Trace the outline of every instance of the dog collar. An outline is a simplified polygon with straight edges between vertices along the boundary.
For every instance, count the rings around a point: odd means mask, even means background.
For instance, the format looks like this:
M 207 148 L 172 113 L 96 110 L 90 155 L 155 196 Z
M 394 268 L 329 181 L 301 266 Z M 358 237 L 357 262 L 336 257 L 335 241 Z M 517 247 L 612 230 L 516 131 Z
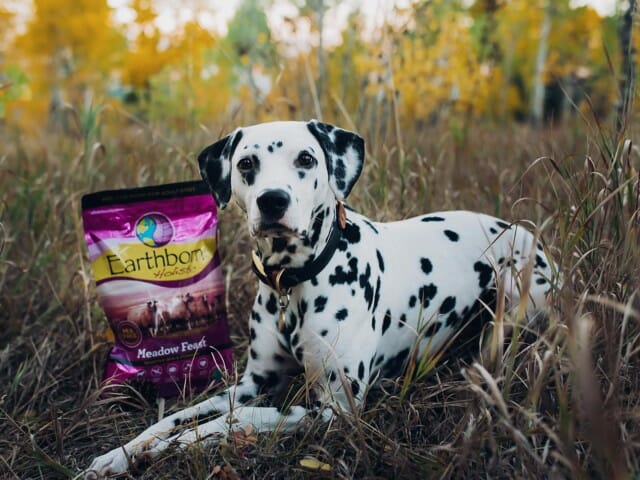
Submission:
M 341 201 L 337 201 L 336 209 L 337 214 L 326 244 L 323 250 L 310 262 L 301 267 L 294 268 L 265 266 L 257 252 L 252 250 L 252 268 L 260 281 L 272 288 L 279 294 L 279 308 L 280 314 L 278 327 L 281 332 L 284 327 L 285 314 L 289 303 L 289 296 L 292 288 L 317 276 L 326 266 L 334 255 L 346 224 L 346 211 L 344 205 Z

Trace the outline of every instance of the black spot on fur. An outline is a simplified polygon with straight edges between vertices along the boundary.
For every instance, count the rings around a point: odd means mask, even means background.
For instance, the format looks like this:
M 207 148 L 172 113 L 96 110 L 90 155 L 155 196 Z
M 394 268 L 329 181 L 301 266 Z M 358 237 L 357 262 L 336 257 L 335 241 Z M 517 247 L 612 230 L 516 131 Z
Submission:
M 488 286 L 491 281 L 493 277 L 493 271 L 492 267 L 488 264 L 479 261 L 474 264 L 474 271 L 479 272 L 479 287 L 484 290 Z
M 391 323 L 391 314 L 390 310 L 387 310 L 384 317 L 382 327 L 382 335 L 384 335 L 386 331 L 387 331 Z
M 303 243 L 306 246 L 314 245 L 318 243 L 322 228 L 323 222 L 327 215 L 324 211 L 320 211 L 313 217 L 313 221 L 311 227 L 311 235 L 304 239 Z
M 448 296 L 443 302 L 440 308 L 440 314 L 446 314 L 453 310 L 455 308 L 456 302 L 456 298 L 452 296 Z
M 277 301 L 275 295 L 271 293 L 267 302 L 265 306 L 268 313 L 274 315 L 276 314 L 278 310 Z
M 338 284 L 350 284 L 356 281 L 358 277 L 357 258 L 354 257 L 349 260 L 348 264 L 349 270 L 345 272 L 341 265 L 337 266 L 334 273 L 329 276 L 329 281 L 330 285 L 334 286 Z
M 287 340 L 296 328 L 297 318 L 292 312 L 289 318 L 289 321 L 286 321 L 283 329 L 282 334 Z
M 384 260 L 380 251 L 376 249 L 376 253 L 380 271 L 383 272 L 384 272 L 385 268 Z
M 376 322 L 375 315 L 372 316 L 371 326 L 373 331 L 375 331 L 376 326 Z
M 333 370 L 330 372 L 329 379 L 331 382 L 335 382 L 337 378 L 337 373 Z
M 501 228 L 505 230 L 510 229 L 511 227 L 510 225 L 502 221 L 497 221 L 496 224 Z
M 300 321 L 299 324 L 299 328 L 302 328 L 304 322 L 305 316 L 307 312 L 308 306 L 307 302 L 305 300 L 301 300 L 298 305 L 298 313 Z
M 328 334 L 328 330 L 327 329 L 323 329 L 320 333 L 321 336 L 324 337 Z
M 302 362 L 304 357 L 304 351 L 302 346 L 299 346 L 295 351 L 295 355 L 296 359 L 300 362 Z
M 457 242 L 459 239 L 459 234 L 450 230 L 444 230 L 444 234 L 453 242 Z
M 250 336 L 251 340 L 255 340 L 256 338 L 256 333 L 254 327 L 250 328 Z
M 405 313 L 401 314 L 398 324 L 398 326 L 399 328 L 403 328 L 407 323 L 407 318 Z
M 273 145 L 269 145 L 267 148 L 267 149 L 269 153 L 273 153 L 274 151 Z
M 335 163 L 333 172 L 336 185 L 340 191 L 346 190 L 346 167 L 342 158 L 338 158 Z
M 547 265 L 540 255 L 536 255 L 536 262 L 535 267 L 538 268 L 547 268 Z
M 278 363 L 285 363 L 286 361 L 285 357 L 277 353 L 276 352 L 273 356 L 274 361 L 275 361 Z
M 490 227 L 489 229 L 490 233 L 495 235 L 496 234 L 499 232 L 493 227 Z
M 274 371 L 266 371 L 264 376 L 256 373 L 252 373 L 252 379 L 257 386 L 259 387 L 259 391 L 269 391 L 279 384 L 280 380 L 280 376 Z
M 369 221 L 368 220 L 364 220 L 364 223 L 376 234 L 380 233 L 379 232 L 375 226 Z
M 541 285 L 542 285 L 548 282 L 547 281 L 546 279 L 541 277 L 541 278 L 536 279 L 536 284 Z
M 354 396 L 357 396 L 360 390 L 360 386 L 358 382 L 355 379 L 351 381 L 351 389 Z
M 291 257 L 287 256 L 282 257 L 279 263 L 280 263 L 281 267 L 282 266 L 288 265 L 291 261 Z
M 252 348 L 250 348 L 249 351 L 250 355 L 253 360 L 257 360 L 258 356 L 257 352 Z
M 315 298 L 314 303 L 314 311 L 315 313 L 319 313 L 323 312 L 326 306 L 328 299 L 327 297 L 323 296 L 319 296 Z
M 385 377 L 392 377 L 397 375 L 401 373 L 403 369 L 408 358 L 411 348 L 407 347 L 386 361 L 382 369 Z
M 257 311 L 253 310 L 252 309 L 251 315 L 251 319 L 255 321 L 257 323 L 261 323 L 262 319 L 261 320 L 261 316 Z
M 440 329 L 442 325 L 442 323 L 437 321 L 432 321 L 432 323 L 431 321 L 426 329 L 425 328 L 424 337 L 426 338 L 430 337 L 436 334 Z
M 356 225 L 352 223 L 348 223 L 343 231 L 343 237 L 347 239 L 350 244 L 355 244 L 359 243 L 361 239 L 361 235 L 360 228 Z
M 442 217 L 436 216 L 426 216 L 421 219 L 422 222 L 442 222 L 446 220 Z
M 371 275 L 371 269 L 369 263 L 367 263 L 364 273 L 359 276 L 359 284 L 363 291 L 364 298 L 367 303 L 367 309 L 371 310 L 374 294 L 373 286 L 370 281 Z
M 409 306 L 410 308 L 414 308 L 417 302 L 417 297 L 414 295 L 412 295 L 409 299 Z
M 445 358 L 459 358 L 465 361 L 470 361 L 477 352 L 478 341 L 476 341 L 486 323 L 492 322 L 496 304 L 496 293 L 495 289 L 485 289 L 473 304 L 464 308 L 461 315 L 456 317 L 452 311 L 447 320 L 448 325 L 450 320 L 458 332 L 456 342 L 445 353 Z
M 437 293 L 437 286 L 433 284 L 426 285 L 420 288 L 418 295 L 424 309 L 428 308 L 430 304 L 430 301 L 434 298 Z
M 289 326 L 290 324 L 291 331 L 297 327 L 298 319 L 294 312 L 291 312 L 289 316 Z
M 242 394 L 238 399 L 238 401 L 242 404 L 248 403 L 248 402 L 252 401 L 255 397 L 251 395 L 247 394 Z
M 340 310 L 335 314 L 335 318 L 339 321 L 343 321 L 347 318 L 348 314 L 348 310 L 345 308 L 344 308 Z
M 284 252 L 288 245 L 287 246 L 287 241 L 285 238 L 277 237 L 273 239 L 271 249 L 272 253 L 280 253 Z
M 433 268 L 432 264 L 430 260 L 426 258 L 421 258 L 420 263 L 421 261 L 421 268 L 424 273 L 427 274 L 431 273 L 431 272 Z
M 381 278 L 379 275 L 376 282 L 376 287 L 374 295 L 374 300 L 371 311 L 373 313 L 375 313 L 379 302 L 380 296 L 381 282 Z
M 364 380 L 365 368 L 364 364 L 361 360 L 358 366 L 358 377 L 360 380 Z
M 447 318 L 446 322 L 446 326 L 449 327 L 458 327 L 461 322 L 462 318 L 458 315 L 456 311 L 452 311 Z

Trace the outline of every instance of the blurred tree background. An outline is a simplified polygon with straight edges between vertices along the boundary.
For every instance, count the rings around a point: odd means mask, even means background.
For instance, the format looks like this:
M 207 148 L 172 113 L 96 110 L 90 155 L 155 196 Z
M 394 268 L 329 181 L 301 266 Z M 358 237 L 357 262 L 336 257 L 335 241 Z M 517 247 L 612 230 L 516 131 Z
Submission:
M 528 122 L 535 126 L 552 125 L 583 114 L 601 120 L 612 118 L 623 105 L 629 105 L 635 91 L 623 72 L 638 69 L 634 54 L 640 45 L 640 35 L 633 35 L 635 2 L 618 2 L 613 12 L 601 15 L 592 5 L 577 5 L 569 0 L 416 0 L 409 2 L 380 2 L 376 15 L 366 13 L 362 2 L 337 2 L 330 0 L 239 0 L 228 18 L 221 23 L 221 10 L 230 11 L 227 2 L 188 1 L 176 5 L 156 0 L 64 0 L 7 1 L 0 8 L 0 129 L 34 133 L 46 129 L 72 133 L 68 111 L 89 111 L 97 105 L 113 107 L 115 121 L 161 122 L 177 129 L 193 129 L 200 125 L 229 125 L 273 119 L 321 117 L 326 120 L 371 127 L 383 135 L 408 124 L 420 125 L 444 123 L 461 136 L 473 121 Z M 168 16 L 175 20 L 169 29 L 161 21 Z

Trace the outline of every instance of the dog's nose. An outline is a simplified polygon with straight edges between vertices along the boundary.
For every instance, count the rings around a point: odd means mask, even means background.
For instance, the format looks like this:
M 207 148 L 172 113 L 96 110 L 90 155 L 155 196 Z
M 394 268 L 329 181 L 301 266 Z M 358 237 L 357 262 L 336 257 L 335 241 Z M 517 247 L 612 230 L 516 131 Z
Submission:
M 287 192 L 281 189 L 276 189 L 272 190 L 269 190 L 261 194 L 257 199 L 257 204 L 261 213 L 266 221 L 273 222 L 280 220 L 283 216 L 290 204 L 291 198 Z

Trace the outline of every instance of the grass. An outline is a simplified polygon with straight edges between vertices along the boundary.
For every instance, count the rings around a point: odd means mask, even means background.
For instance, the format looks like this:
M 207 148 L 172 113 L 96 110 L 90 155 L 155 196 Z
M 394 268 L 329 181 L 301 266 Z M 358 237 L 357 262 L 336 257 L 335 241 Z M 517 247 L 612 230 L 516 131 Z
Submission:
M 392 129 L 382 135 L 380 125 L 357 125 L 368 142 L 366 168 L 349 201 L 353 207 L 381 221 L 444 209 L 473 209 L 517 221 L 532 221 L 559 266 L 564 285 L 552 295 L 553 310 L 544 322 L 523 327 L 516 316 L 498 311 L 491 335 L 470 359 L 449 358 L 437 364 L 422 362 L 415 365 L 414 374 L 380 383 L 359 412 L 347 412 L 327 425 L 316 424 L 295 434 L 235 434 L 220 445 L 170 451 L 154 463 L 132 471 L 135 478 L 163 479 L 176 478 L 637 478 L 640 473 L 640 243 L 638 150 L 583 120 L 537 131 L 522 125 L 472 124 L 462 138 L 443 127 L 403 127 L 401 142 Z M 83 113 L 73 113 L 78 134 L 27 137 L 17 132 L 2 131 L 0 158 L 1 223 L 0 296 L 0 478 L 72 478 L 96 456 L 129 440 L 157 418 L 157 406 L 142 393 L 131 389 L 104 400 L 100 395 L 101 369 L 108 349 L 105 319 L 97 304 L 80 221 L 80 197 L 85 192 L 198 178 L 195 156 L 200 148 L 235 126 L 230 122 L 187 134 L 137 122 L 113 110 L 95 106 Z M 231 207 L 221 214 L 221 246 L 227 281 L 229 318 L 240 372 L 246 359 L 247 319 L 256 284 L 249 265 L 250 242 L 241 212 Z M 171 411 L 195 399 L 170 402 Z

